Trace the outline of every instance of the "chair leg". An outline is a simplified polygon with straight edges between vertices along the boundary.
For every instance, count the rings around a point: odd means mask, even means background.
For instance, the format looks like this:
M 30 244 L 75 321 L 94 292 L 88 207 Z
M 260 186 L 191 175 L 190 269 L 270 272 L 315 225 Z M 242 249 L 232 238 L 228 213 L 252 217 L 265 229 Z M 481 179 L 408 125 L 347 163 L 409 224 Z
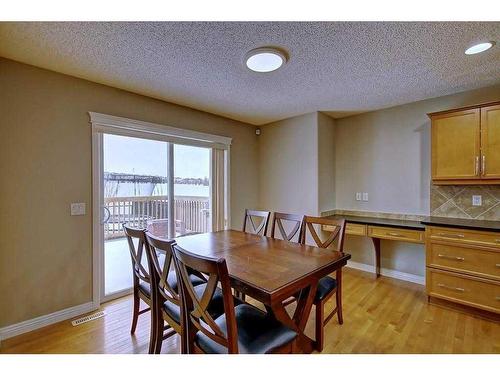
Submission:
M 132 335 L 134 334 L 137 326 L 138 316 L 139 316 L 140 302 L 140 298 L 136 291 L 134 291 L 133 300 L 133 316 L 132 320 L 131 331 L 130 331 Z
M 324 343 L 324 303 L 319 301 L 316 305 L 316 314 L 315 331 L 316 347 L 316 351 L 317 349 L 320 353 L 323 349 Z
M 337 312 L 339 324 L 341 325 L 343 324 L 342 305 L 342 274 L 341 270 L 338 270 L 336 274 L 337 287 L 336 296 Z
M 156 320 L 157 322 L 156 315 L 153 309 L 151 311 L 151 321 L 150 334 L 149 349 L 148 353 L 150 354 L 154 354 L 155 352 L 157 329 L 156 324 L 157 326 Z
M 158 315 L 156 319 L 154 320 L 156 321 L 155 326 L 155 335 L 154 354 L 160 354 L 162 346 L 163 338 L 163 332 L 164 322 L 162 317 L 161 314 L 156 314 Z

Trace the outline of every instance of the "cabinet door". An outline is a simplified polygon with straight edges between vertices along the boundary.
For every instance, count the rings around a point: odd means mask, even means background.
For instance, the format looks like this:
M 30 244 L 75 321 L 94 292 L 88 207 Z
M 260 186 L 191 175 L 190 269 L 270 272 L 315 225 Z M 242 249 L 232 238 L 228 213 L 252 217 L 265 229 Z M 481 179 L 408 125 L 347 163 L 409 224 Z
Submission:
M 500 178 L 500 105 L 481 108 L 481 150 L 482 174 L 483 178 Z
M 433 180 L 443 180 L 480 179 L 480 109 L 467 110 L 437 115 L 432 118 L 432 125 L 431 129 L 432 137 L 432 176 Z

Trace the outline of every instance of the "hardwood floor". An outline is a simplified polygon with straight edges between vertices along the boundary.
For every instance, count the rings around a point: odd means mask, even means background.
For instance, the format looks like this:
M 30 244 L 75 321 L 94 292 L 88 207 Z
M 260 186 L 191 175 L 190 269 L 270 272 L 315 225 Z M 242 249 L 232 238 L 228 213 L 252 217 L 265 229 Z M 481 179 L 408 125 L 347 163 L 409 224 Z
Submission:
M 343 281 L 344 325 L 339 326 L 335 317 L 325 328 L 325 347 L 322 353 L 500 353 L 500 324 L 498 323 L 453 310 L 428 304 L 423 286 L 384 277 L 375 280 L 373 275 L 352 269 L 346 269 Z M 0 353 L 147 353 L 149 337 L 149 314 L 140 317 L 136 334 L 131 337 L 130 332 L 132 301 L 130 297 L 125 297 L 106 304 L 101 308 L 108 314 L 103 318 L 75 327 L 68 321 L 63 322 L 3 341 L 0 349 Z M 161 353 L 179 353 L 179 339 L 175 335 L 164 342 Z M 312 312 L 307 328 L 307 334 L 314 338 L 314 315 Z M 326 311 L 332 308 L 331 301 L 326 305 Z

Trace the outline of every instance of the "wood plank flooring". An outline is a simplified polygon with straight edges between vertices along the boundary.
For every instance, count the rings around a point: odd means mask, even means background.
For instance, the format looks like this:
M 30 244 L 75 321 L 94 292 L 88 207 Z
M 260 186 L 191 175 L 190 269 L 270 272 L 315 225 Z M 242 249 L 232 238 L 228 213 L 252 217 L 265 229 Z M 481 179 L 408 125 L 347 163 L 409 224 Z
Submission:
M 344 306 L 344 324 L 340 326 L 335 317 L 325 328 L 325 347 L 323 353 L 500 353 L 500 323 L 491 321 L 439 306 L 428 305 L 423 286 L 415 284 L 383 277 L 376 279 L 370 274 L 346 268 L 343 286 Z M 3 341 L 0 349 L 0 353 L 147 353 L 149 337 L 149 314 L 145 314 L 140 317 L 136 335 L 130 335 L 130 329 L 132 302 L 130 297 L 125 297 L 101 306 L 108 313 L 105 317 L 76 327 L 72 326 L 69 320 Z M 162 353 L 179 353 L 179 338 L 175 336 L 163 342 Z M 307 326 L 307 333 L 314 338 L 314 310 Z M 333 305 L 327 305 L 327 309 L 331 309 Z

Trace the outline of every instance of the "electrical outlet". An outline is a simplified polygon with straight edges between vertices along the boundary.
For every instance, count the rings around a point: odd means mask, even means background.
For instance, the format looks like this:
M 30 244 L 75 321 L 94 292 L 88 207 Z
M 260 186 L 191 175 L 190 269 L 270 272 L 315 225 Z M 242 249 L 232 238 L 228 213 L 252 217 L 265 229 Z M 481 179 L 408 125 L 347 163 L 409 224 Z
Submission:
M 482 196 L 480 195 L 473 195 L 472 198 L 472 205 L 475 206 L 482 206 Z
M 357 192 L 355 195 L 355 197 L 356 201 L 360 201 L 362 200 L 362 196 L 361 192 Z
M 363 201 L 368 201 L 368 193 L 364 192 L 366 193 L 363 193 L 362 198 Z
M 71 214 L 72 216 L 85 215 L 86 211 L 86 204 L 84 203 L 71 203 Z

